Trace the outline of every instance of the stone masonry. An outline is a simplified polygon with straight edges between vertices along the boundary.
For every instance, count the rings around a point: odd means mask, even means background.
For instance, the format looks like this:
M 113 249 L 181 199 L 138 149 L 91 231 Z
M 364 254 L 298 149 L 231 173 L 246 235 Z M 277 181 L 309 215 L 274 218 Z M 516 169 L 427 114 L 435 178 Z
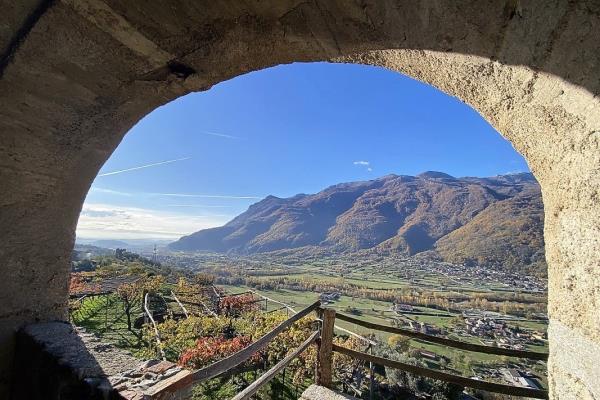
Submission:
M 549 382 L 551 399 L 599 399 L 600 391 L 600 205 L 600 3 L 596 0 L 442 0 L 429 2 L 382 0 L 181 1 L 53 0 L 0 1 L 0 249 L 0 397 L 7 397 L 15 365 L 24 356 L 14 353 L 17 330 L 25 324 L 66 319 L 69 261 L 79 211 L 94 177 L 132 125 L 154 109 L 188 93 L 206 90 L 218 83 L 245 73 L 283 63 L 317 61 L 364 63 L 397 71 L 432 85 L 470 105 L 488 121 L 523 155 L 541 185 L 545 210 L 545 238 L 549 280 Z

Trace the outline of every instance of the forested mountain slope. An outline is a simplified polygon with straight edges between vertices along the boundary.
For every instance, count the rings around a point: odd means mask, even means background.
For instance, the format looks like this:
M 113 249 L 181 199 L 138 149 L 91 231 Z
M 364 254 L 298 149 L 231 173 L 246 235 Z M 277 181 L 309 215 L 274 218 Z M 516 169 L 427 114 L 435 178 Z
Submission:
M 291 249 L 297 249 L 333 252 L 351 252 L 368 249 L 378 252 L 412 255 L 427 251 L 437 254 L 445 260 L 460 263 L 466 262 L 512 269 L 545 267 L 543 236 L 543 209 L 539 186 L 531 174 L 526 173 L 484 178 L 456 178 L 440 172 L 428 172 L 415 176 L 388 175 L 371 181 L 344 183 L 332 186 L 316 194 L 300 194 L 290 198 L 266 197 L 222 227 L 202 230 L 180 239 L 169 246 L 172 250 L 230 252 L 246 254 Z

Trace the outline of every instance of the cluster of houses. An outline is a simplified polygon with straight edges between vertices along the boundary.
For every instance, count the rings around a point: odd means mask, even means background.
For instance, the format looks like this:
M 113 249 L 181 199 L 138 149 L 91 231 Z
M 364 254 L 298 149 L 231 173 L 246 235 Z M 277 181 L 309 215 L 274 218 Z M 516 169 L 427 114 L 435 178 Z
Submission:
M 443 262 L 432 262 L 427 265 L 428 270 L 437 274 L 443 275 L 459 283 L 472 283 L 481 284 L 482 282 L 495 283 L 499 283 L 503 285 L 507 288 L 516 289 L 537 293 L 545 293 L 547 290 L 547 281 L 539 278 L 518 273 L 507 272 L 500 269 L 492 268 L 486 268 L 476 265 L 472 266 L 452 264 Z
M 541 383 L 541 377 L 530 371 L 528 372 L 521 368 L 510 367 L 504 368 L 498 368 L 480 365 L 473 370 L 476 374 L 475 378 L 478 379 L 491 380 L 499 382 L 504 382 L 508 385 L 533 389 L 543 389 L 544 387 Z
M 395 318 L 393 319 L 395 326 L 409 328 L 414 331 L 430 335 L 442 336 L 446 333 L 444 329 L 436 326 L 406 318 Z
M 397 313 L 408 312 L 412 312 L 414 311 L 414 307 L 413 306 L 409 304 L 396 303 L 392 305 L 392 311 L 394 311 Z
M 509 384 L 519 386 L 535 389 L 542 389 L 542 387 L 538 381 L 538 377 L 531 373 L 530 373 L 512 368 L 505 368 L 500 370 L 501 373 L 504 378 Z
M 489 345 L 495 343 L 499 347 L 511 348 L 519 350 L 524 350 L 526 345 L 535 344 L 542 344 L 547 338 L 547 333 L 530 330 L 523 330 L 518 327 L 507 324 L 505 321 L 487 317 L 464 317 L 465 327 L 455 327 L 456 333 L 474 336 L 481 338 Z
M 373 268 L 384 273 L 394 272 L 396 277 L 412 284 L 424 287 L 430 286 L 422 281 L 422 276 L 417 271 L 421 272 L 428 276 L 444 276 L 457 284 L 473 284 L 478 286 L 482 284 L 499 284 L 507 289 L 518 289 L 524 291 L 536 293 L 545 293 L 547 289 L 547 281 L 538 277 L 525 275 L 521 273 L 511 272 L 498 268 L 492 268 L 475 265 L 455 264 L 424 259 L 386 257 L 388 258 L 362 260 L 353 271 L 363 268 Z
M 324 292 L 319 295 L 319 299 L 322 305 L 326 305 L 334 302 L 340 299 L 342 293 L 338 292 Z

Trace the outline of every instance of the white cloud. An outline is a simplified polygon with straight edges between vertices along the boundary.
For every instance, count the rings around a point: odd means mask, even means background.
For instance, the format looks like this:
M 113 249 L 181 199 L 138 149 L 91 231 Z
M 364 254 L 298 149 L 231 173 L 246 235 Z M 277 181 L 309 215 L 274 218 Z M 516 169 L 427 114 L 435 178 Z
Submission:
M 172 163 L 191 159 L 191 157 L 186 157 L 182 158 L 152 163 L 120 170 L 99 174 L 98 177 L 102 177 L 114 175 L 132 171 L 137 170 L 158 166 Z
M 87 238 L 111 238 L 118 239 L 153 238 L 176 239 L 182 236 L 199 230 L 224 225 L 232 216 L 226 215 L 192 215 L 133 207 L 125 207 L 106 204 L 84 204 L 77 226 L 77 236 Z
M 365 166 L 369 166 L 370 164 L 370 162 L 368 161 L 354 161 L 353 164 L 356 165 Z
M 358 166 L 366 167 L 366 171 L 371 172 L 373 171 L 369 161 L 366 161 L 362 160 L 360 161 L 355 161 L 354 160 L 353 165 Z

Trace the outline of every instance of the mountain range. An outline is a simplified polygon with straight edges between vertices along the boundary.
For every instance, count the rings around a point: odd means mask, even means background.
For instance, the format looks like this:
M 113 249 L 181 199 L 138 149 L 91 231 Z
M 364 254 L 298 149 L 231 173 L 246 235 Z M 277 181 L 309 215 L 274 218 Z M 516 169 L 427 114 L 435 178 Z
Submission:
M 543 234 L 543 207 L 539 185 L 531 173 L 522 173 L 483 178 L 473 177 L 456 178 L 441 172 L 429 171 L 416 176 L 388 175 L 374 180 L 336 184 L 315 194 L 301 194 L 288 198 L 268 197 L 250 206 L 248 210 L 221 227 L 201 230 L 168 245 L 172 250 L 226 252 L 246 254 L 292 250 L 331 253 L 348 253 L 355 252 L 412 256 L 420 254 L 451 262 L 491 266 L 508 270 L 528 270 L 545 269 Z

